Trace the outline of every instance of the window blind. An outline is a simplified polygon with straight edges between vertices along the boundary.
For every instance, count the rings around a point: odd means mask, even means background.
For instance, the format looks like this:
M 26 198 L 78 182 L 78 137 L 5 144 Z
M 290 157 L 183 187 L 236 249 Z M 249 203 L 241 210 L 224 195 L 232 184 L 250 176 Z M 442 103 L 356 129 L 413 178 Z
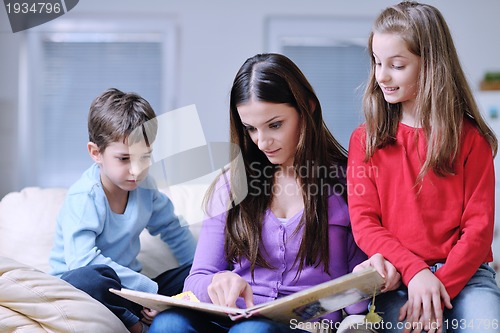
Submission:
M 39 186 L 70 186 L 92 162 L 87 152 L 86 145 L 88 141 L 87 126 L 87 118 L 90 105 L 94 98 L 108 88 L 113 87 L 126 92 L 136 92 L 147 100 L 158 114 L 162 108 L 161 104 L 163 63 L 162 42 L 118 41 L 111 40 L 90 42 L 45 40 L 42 44 L 43 59 L 41 69 L 41 104 L 40 114 L 35 117 L 39 148 L 34 151 L 40 152 L 36 160 L 36 181 Z
M 366 81 L 368 77 L 370 60 L 365 47 L 355 44 L 344 43 L 337 45 L 283 45 L 283 53 L 294 61 L 304 73 L 313 87 L 321 103 L 324 119 L 329 129 L 340 143 L 347 149 L 350 136 L 352 132 L 363 120 L 361 102 Z

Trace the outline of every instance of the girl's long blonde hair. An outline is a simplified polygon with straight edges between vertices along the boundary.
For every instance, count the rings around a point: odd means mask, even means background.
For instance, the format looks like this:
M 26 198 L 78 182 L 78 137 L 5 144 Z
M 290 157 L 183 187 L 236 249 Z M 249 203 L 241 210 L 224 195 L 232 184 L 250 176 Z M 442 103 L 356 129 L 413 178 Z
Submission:
M 497 151 L 497 139 L 481 115 L 463 71 L 447 24 L 439 10 L 432 6 L 411 1 L 405 1 L 384 10 L 375 20 L 368 42 L 368 48 L 371 56 L 374 33 L 390 33 L 399 35 L 412 53 L 420 57 L 420 69 L 416 102 L 416 117 L 424 131 L 427 142 L 426 157 L 416 181 L 421 181 L 430 168 L 439 176 L 454 174 L 454 165 L 459 149 L 464 118 L 470 119 L 490 144 L 494 156 Z M 366 122 L 366 161 L 374 154 L 375 150 L 394 143 L 398 126 L 402 112 L 400 103 L 390 104 L 386 102 L 375 77 L 375 62 L 372 56 L 370 75 L 363 99 L 363 106 Z

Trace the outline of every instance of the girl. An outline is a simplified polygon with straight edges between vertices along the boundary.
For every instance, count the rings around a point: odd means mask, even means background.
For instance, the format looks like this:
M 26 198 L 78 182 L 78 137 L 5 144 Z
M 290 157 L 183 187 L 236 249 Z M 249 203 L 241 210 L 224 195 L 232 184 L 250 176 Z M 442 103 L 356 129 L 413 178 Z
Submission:
M 239 70 L 233 84 L 230 97 L 230 131 L 231 143 L 240 148 L 242 159 L 237 158 L 238 151 L 232 151 L 232 164 L 208 193 L 207 208 L 209 217 L 204 221 L 198 244 L 193 267 L 183 289 L 190 290 L 202 301 L 229 306 L 247 307 L 272 300 L 347 274 L 366 259 L 354 242 L 351 232 L 347 205 L 344 173 L 347 161 L 345 152 L 328 130 L 323 120 L 319 101 L 309 83 L 296 65 L 282 54 L 262 54 L 248 59 Z M 170 309 L 156 317 L 151 327 L 151 332 L 298 332 L 288 326 L 259 317 L 228 323 L 180 309 Z M 399 278 L 393 266 L 383 260 L 382 256 L 376 256 L 369 261 L 386 279 L 386 289 L 395 288 Z M 366 301 L 345 308 L 348 313 L 366 312 Z M 333 325 L 341 320 L 341 310 L 327 316 Z
M 369 50 L 372 55 L 372 67 L 363 102 L 365 121 L 351 136 L 349 151 L 349 208 L 356 242 L 368 255 L 379 252 L 393 264 L 401 274 L 404 285 L 398 290 L 377 297 L 377 310 L 382 312 L 385 325 L 381 325 L 382 331 L 443 331 L 464 332 L 472 328 L 481 331 L 498 329 L 500 314 L 500 292 L 495 282 L 494 271 L 486 264 L 492 260 L 491 246 L 494 224 L 494 177 L 493 158 L 497 150 L 497 139 L 480 114 L 464 75 L 447 25 L 440 12 L 434 7 L 414 2 L 403 2 L 383 11 L 375 21 L 368 43 Z

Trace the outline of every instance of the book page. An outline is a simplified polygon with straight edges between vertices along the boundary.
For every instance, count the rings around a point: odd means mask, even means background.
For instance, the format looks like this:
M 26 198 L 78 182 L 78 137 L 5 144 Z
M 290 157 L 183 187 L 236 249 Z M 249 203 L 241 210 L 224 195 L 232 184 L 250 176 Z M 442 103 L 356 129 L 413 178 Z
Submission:
M 374 292 L 378 294 L 384 283 L 384 279 L 372 267 L 356 273 L 351 273 L 338 278 L 318 285 L 264 304 L 258 305 L 247 310 L 247 316 L 259 315 L 289 324 L 290 319 L 296 319 L 302 321 L 311 320 L 321 316 L 341 309 L 349 305 L 371 298 Z
M 143 292 L 126 289 L 118 290 L 114 289 L 110 289 L 111 292 L 148 308 L 159 311 L 162 311 L 171 307 L 182 307 L 226 317 L 231 314 L 235 316 L 243 314 L 245 310 L 237 308 L 216 305 L 211 303 L 207 303 L 188 301 L 162 295 Z
M 278 299 L 246 309 L 242 309 L 215 305 L 211 303 L 195 302 L 160 295 L 124 289 L 120 290 L 109 289 L 114 293 L 149 308 L 159 311 L 172 307 L 182 307 L 226 317 L 236 320 L 253 316 L 264 316 L 271 319 L 287 323 L 292 319 L 303 321 L 311 320 L 328 313 L 336 311 L 350 305 L 372 297 L 374 292 L 378 294 L 385 281 L 372 267 L 356 273 L 351 273 Z
M 323 298 L 311 303 L 293 309 L 293 312 L 299 316 L 301 320 L 306 321 L 310 320 L 335 311 L 342 309 L 347 306 L 358 302 L 363 299 L 365 299 L 365 295 L 356 289 L 350 289 L 345 291 L 326 298 Z

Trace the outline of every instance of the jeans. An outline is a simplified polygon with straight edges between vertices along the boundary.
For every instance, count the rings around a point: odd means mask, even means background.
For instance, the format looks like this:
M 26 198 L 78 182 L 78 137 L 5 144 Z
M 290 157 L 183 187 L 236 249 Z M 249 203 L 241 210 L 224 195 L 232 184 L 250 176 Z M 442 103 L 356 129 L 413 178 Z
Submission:
M 88 294 L 103 304 L 109 309 L 123 322 L 126 327 L 129 327 L 140 321 L 142 306 L 109 292 L 109 288 L 122 289 L 121 281 L 115 271 L 110 267 L 106 265 L 89 265 L 66 272 L 60 278 Z M 159 286 L 158 293 L 164 295 L 171 296 L 182 292 L 183 284 L 190 270 L 191 265 L 187 264 L 167 271 L 153 279 Z
M 299 329 L 292 329 L 289 325 L 277 322 L 261 317 L 245 319 L 234 322 L 227 318 L 213 316 L 181 308 L 170 308 L 156 316 L 149 330 L 149 333 L 294 333 L 307 332 Z
M 462 290 L 452 301 L 453 309 L 444 309 L 443 318 L 443 333 L 461 333 L 470 332 L 474 333 L 485 332 L 500 332 L 500 290 L 496 283 L 494 270 L 488 264 L 482 264 L 474 275 Z M 375 327 L 379 333 L 388 332 L 402 332 L 406 322 L 398 322 L 399 310 L 405 304 L 408 299 L 408 291 L 406 287 L 402 286 L 397 290 L 385 293 L 376 297 L 375 303 L 377 312 L 380 312 L 384 322 Z

